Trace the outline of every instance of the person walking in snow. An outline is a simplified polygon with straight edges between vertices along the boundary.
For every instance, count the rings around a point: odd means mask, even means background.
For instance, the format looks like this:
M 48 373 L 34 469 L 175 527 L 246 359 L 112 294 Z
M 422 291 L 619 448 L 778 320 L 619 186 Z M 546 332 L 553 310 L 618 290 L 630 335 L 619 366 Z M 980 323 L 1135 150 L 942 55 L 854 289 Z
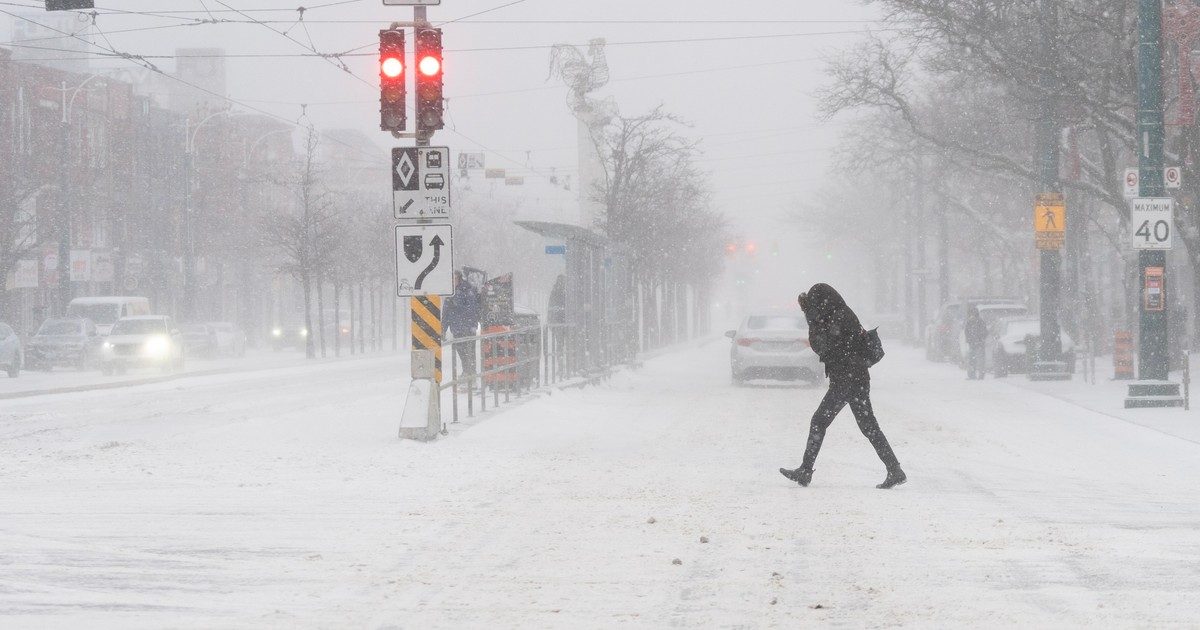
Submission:
M 461 339 L 477 335 L 481 317 L 481 301 L 478 291 L 465 279 L 461 271 L 455 271 L 453 275 L 454 294 L 445 301 L 443 311 L 445 322 L 454 338 Z M 457 354 L 461 363 L 461 371 L 463 375 L 474 375 L 476 370 L 476 357 L 477 345 L 475 341 L 466 341 L 453 344 L 454 350 Z
M 984 379 L 985 369 L 985 345 L 988 332 L 987 324 L 982 318 L 977 307 L 971 306 L 964 324 L 964 336 L 968 345 L 967 365 L 968 379 Z
M 781 468 L 780 472 L 787 478 L 805 487 L 810 483 L 815 463 L 827 429 L 839 412 L 848 404 L 861 431 L 868 439 L 887 468 L 887 478 L 876 486 L 881 489 L 889 489 L 906 481 L 906 476 L 875 418 L 869 396 L 870 392 L 869 360 L 865 356 L 866 333 L 855 314 L 837 291 L 827 284 L 817 283 L 806 293 L 800 294 L 798 300 L 808 322 L 810 345 L 824 364 L 829 381 L 828 391 L 812 418 L 802 466 L 793 470 Z

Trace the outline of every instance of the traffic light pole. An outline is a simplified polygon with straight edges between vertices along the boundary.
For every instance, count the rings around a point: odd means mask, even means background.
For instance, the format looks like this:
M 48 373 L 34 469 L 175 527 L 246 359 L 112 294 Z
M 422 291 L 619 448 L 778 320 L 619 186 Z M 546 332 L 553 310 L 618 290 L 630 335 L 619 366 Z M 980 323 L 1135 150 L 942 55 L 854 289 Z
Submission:
M 1179 384 L 1169 382 L 1169 343 L 1168 326 L 1169 300 L 1167 296 L 1166 251 L 1159 249 L 1141 249 L 1138 256 L 1139 280 L 1137 295 L 1139 306 L 1138 381 L 1130 384 L 1125 407 L 1182 406 L 1182 398 L 1179 394 Z M 1139 0 L 1138 29 L 1138 104 L 1137 123 L 1139 135 L 1139 197 L 1165 197 L 1163 174 L 1164 123 L 1162 89 L 1162 6 L 1160 0 Z M 1150 294 L 1150 276 L 1154 277 L 1156 296 Z
M 410 363 L 412 380 L 402 417 L 399 438 L 425 441 L 434 440 L 443 430 L 440 407 L 441 390 L 440 385 L 440 365 L 443 323 L 442 300 L 439 296 L 410 297 L 410 326 L 413 330 L 413 338 Z M 423 129 L 418 106 L 414 133 L 392 132 L 393 137 L 413 137 L 417 147 L 429 147 L 433 130 Z M 429 26 L 425 6 L 413 6 L 413 27 L 418 30 Z M 427 337 L 439 347 L 433 350 L 422 348 L 421 336 Z M 420 219 L 418 223 L 432 224 L 431 219 Z M 418 328 L 422 330 L 421 334 L 416 333 Z M 394 22 L 393 27 L 402 25 Z M 418 42 L 414 36 L 414 46 Z M 418 313 L 422 320 L 418 323 Z M 452 372 L 450 379 L 456 378 Z
M 1056 194 L 1061 192 L 1059 177 L 1060 149 L 1059 145 L 1060 105 L 1057 93 L 1058 84 L 1053 75 L 1057 57 L 1057 11 L 1056 0 L 1041 0 L 1039 8 L 1043 32 L 1041 34 L 1043 69 L 1040 80 L 1043 101 L 1041 115 L 1037 128 L 1037 139 L 1039 146 L 1041 188 L 1043 193 Z M 1065 380 L 1070 378 L 1070 371 L 1063 358 L 1059 317 L 1061 289 L 1061 238 L 1053 245 L 1039 246 L 1040 269 L 1039 290 L 1040 323 L 1039 330 L 1040 343 L 1036 360 L 1031 367 L 1029 378 L 1035 380 Z

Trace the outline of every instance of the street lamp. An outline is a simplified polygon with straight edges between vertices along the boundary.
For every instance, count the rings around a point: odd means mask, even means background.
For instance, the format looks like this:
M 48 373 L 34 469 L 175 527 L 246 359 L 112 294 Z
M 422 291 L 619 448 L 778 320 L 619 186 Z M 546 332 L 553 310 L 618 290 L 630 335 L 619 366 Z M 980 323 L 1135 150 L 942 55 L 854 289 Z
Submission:
M 184 266 L 184 290 L 182 311 L 184 319 L 190 319 L 193 315 L 193 305 L 195 286 L 195 258 L 193 228 L 192 188 L 192 176 L 196 137 L 200 129 L 211 120 L 219 116 L 228 115 L 237 115 L 228 108 L 209 114 L 193 127 L 190 118 L 185 119 L 185 148 L 184 163 L 185 209 L 184 225 L 185 239 Z
M 73 173 L 69 170 L 74 166 L 69 159 L 72 155 L 70 144 L 70 116 L 75 99 L 83 88 L 96 78 L 103 78 L 103 74 L 91 74 L 73 88 L 68 88 L 66 81 L 62 81 L 60 90 L 62 98 L 60 130 L 61 145 L 68 162 L 62 173 L 63 182 L 59 234 L 58 268 L 59 272 L 60 313 L 65 315 L 67 307 L 73 296 L 73 288 L 70 276 L 70 257 L 72 234 L 72 189 Z

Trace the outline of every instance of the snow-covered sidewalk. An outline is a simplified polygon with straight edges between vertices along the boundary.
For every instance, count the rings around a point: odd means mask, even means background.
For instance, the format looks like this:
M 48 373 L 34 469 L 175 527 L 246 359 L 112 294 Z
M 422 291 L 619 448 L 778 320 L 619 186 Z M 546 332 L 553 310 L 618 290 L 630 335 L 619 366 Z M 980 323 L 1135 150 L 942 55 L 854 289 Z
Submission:
M 958 373 L 898 350 L 875 373 L 876 410 L 911 480 L 887 493 L 874 488 L 884 471 L 847 412 L 830 429 L 812 487 L 805 489 L 785 481 L 775 469 L 798 464 L 810 415 L 822 391 L 778 386 L 735 388 L 729 384 L 727 346 L 720 342 L 654 359 L 606 385 L 540 397 L 428 445 L 396 440 L 405 366 L 395 357 L 208 377 L 102 392 L 56 395 L 0 402 L 0 626 L 123 627 L 641 627 L 795 627 L 812 624 L 957 626 L 1046 625 L 1160 626 L 1194 624 L 1200 613 L 1200 445 L 1010 384 L 966 381 Z

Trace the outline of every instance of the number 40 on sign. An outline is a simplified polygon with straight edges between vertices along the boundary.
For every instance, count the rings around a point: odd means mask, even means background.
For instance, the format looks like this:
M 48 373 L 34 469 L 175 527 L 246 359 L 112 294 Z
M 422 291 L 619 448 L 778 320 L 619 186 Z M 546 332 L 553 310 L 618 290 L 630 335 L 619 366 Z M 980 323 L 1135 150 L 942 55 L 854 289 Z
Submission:
M 1134 249 L 1172 249 L 1174 199 L 1167 197 L 1163 198 L 1135 198 L 1130 201 L 1130 220 L 1129 225 L 1131 242 Z

